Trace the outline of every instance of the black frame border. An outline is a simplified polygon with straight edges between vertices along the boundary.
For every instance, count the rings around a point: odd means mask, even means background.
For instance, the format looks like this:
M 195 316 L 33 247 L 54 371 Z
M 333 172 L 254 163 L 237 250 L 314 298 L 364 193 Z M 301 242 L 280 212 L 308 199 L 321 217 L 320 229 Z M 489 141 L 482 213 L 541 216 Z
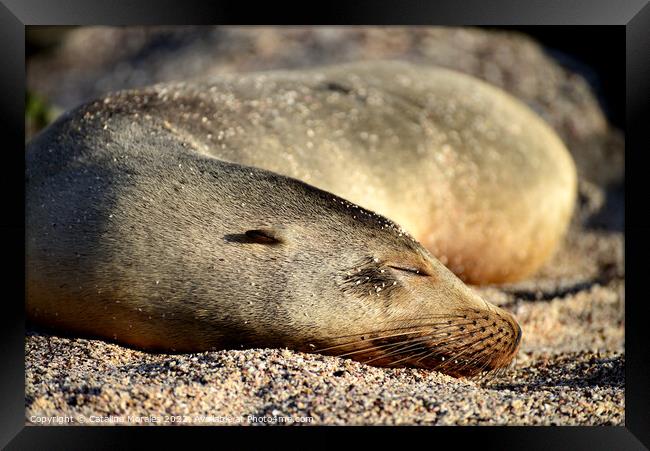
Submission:
M 433 2 L 410 0 L 395 2 L 372 0 L 328 2 L 306 7 L 291 4 L 284 8 L 274 2 L 252 5 L 248 2 L 195 0 L 123 0 L 107 2 L 95 0 L 0 0 L 0 60 L 3 66 L 0 76 L 0 137 L 9 143 L 3 156 L 9 160 L 2 178 L 3 205 L 10 207 L 1 220 L 0 235 L 8 252 L 4 275 L 5 296 L 0 316 L 0 357 L 4 363 L 0 386 L 1 400 L 0 447 L 11 449 L 80 449 L 91 444 L 93 448 L 124 448 L 125 441 L 141 435 L 149 446 L 154 442 L 169 443 L 170 428 L 24 427 L 24 305 L 15 299 L 24 295 L 24 158 L 19 149 L 24 149 L 25 25 L 141 25 L 164 24 L 190 25 L 211 24 L 268 24 L 469 25 L 617 25 L 626 28 L 626 201 L 645 195 L 642 157 L 643 145 L 649 143 L 648 130 L 642 119 L 647 118 L 650 102 L 650 9 L 647 0 L 572 0 L 533 0 L 526 2 L 518 0 L 448 0 Z M 648 235 L 650 224 L 640 212 L 625 208 L 626 293 L 631 293 L 626 303 L 626 427 L 410 428 L 408 434 L 425 440 L 430 433 L 448 435 L 455 441 L 474 440 L 483 448 L 600 450 L 605 449 L 647 449 L 650 445 L 650 376 L 650 354 L 648 345 L 643 338 L 650 313 L 647 300 L 642 299 L 643 257 L 649 255 Z M 174 432 L 197 442 L 201 435 L 215 432 L 215 428 L 173 428 Z M 245 428 L 218 428 L 220 432 L 228 432 L 248 443 L 251 434 L 240 435 Z M 372 438 L 393 435 L 393 429 L 373 428 Z M 318 428 L 292 428 L 298 434 Z M 266 428 L 273 437 L 282 428 Z

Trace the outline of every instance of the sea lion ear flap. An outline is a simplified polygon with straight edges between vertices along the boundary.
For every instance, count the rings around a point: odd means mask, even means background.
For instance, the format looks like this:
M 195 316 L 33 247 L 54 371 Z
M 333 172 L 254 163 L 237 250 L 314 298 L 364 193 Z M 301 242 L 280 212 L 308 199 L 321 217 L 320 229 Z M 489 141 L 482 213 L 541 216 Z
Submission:
M 264 244 L 271 245 L 280 244 L 284 242 L 281 231 L 276 229 L 268 228 L 264 228 L 260 229 L 246 230 L 245 235 L 250 243 Z
M 245 233 L 231 234 L 224 235 L 223 239 L 228 242 L 247 244 L 252 244 L 275 245 L 281 244 L 285 241 L 282 229 L 274 228 L 261 228 L 248 230 Z

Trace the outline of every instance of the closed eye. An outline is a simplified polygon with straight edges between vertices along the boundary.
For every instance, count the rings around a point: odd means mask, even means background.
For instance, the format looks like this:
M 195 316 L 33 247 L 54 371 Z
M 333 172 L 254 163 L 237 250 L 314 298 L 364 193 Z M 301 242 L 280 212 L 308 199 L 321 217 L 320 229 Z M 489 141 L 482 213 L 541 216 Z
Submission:
M 410 273 L 414 275 L 423 276 L 429 276 L 429 274 L 425 271 L 421 269 L 413 267 L 403 266 L 397 266 L 389 265 L 387 266 L 391 268 L 400 271 Z

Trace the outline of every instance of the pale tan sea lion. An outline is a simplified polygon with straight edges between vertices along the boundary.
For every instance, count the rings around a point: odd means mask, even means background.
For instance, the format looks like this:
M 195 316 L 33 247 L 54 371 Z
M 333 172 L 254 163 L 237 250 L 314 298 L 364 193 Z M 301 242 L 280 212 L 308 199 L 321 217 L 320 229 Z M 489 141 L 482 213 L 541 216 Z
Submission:
M 392 219 L 409 232 L 463 280 L 475 284 L 507 282 L 524 278 L 536 270 L 554 251 L 567 228 L 576 195 L 576 172 L 572 159 L 556 134 L 530 109 L 502 91 L 472 77 L 444 69 L 422 67 L 400 62 L 366 62 L 312 70 L 233 75 L 203 83 L 168 85 L 141 92 L 134 98 L 148 99 L 141 111 L 153 111 L 171 130 L 186 137 L 197 151 L 223 160 L 258 167 L 304 181 Z
M 30 320 L 54 329 L 103 337 L 140 348 L 184 352 L 239 346 L 281 346 L 348 356 L 372 364 L 421 366 L 459 375 L 472 375 L 506 365 L 516 353 L 522 333 L 512 315 L 486 303 L 409 235 L 417 237 L 463 277 L 473 282 L 509 280 L 533 271 L 553 250 L 566 228 L 575 195 L 575 168 L 560 141 L 538 117 L 507 95 L 475 79 L 449 71 L 388 62 L 354 64 L 301 72 L 281 72 L 231 76 L 203 82 L 162 85 L 110 95 L 68 113 L 36 138 L 27 148 L 27 310 Z M 390 217 L 406 229 L 350 201 Z

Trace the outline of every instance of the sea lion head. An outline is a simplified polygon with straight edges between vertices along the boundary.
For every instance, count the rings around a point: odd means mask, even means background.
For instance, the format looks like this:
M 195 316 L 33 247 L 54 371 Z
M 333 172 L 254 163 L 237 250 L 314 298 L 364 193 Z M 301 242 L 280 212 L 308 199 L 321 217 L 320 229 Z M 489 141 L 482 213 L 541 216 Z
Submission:
M 302 350 L 346 357 L 376 366 L 407 366 L 434 369 L 456 376 L 472 376 L 500 368 L 511 362 L 518 350 L 522 334 L 521 329 L 511 314 L 485 301 L 407 233 L 388 219 L 329 194 L 321 194 L 332 198 L 326 210 L 319 212 L 317 221 L 312 220 L 314 212 L 305 213 L 300 220 L 284 227 L 249 231 L 248 238 L 283 253 L 283 258 L 291 261 L 286 293 L 292 300 L 283 299 L 282 312 L 288 319 L 276 317 L 272 328 L 277 329 L 280 323 L 292 325 L 283 341 L 285 345 Z
M 389 234 L 393 235 L 392 246 L 368 244 L 365 255 L 353 265 L 342 269 L 337 282 L 346 299 L 359 298 L 375 304 L 375 308 L 366 310 L 366 320 L 360 322 L 359 332 L 346 338 L 345 344 L 328 348 L 364 362 L 384 366 L 411 366 L 435 369 L 458 376 L 470 376 L 499 368 L 509 363 L 516 354 L 521 340 L 521 329 L 511 314 L 485 301 L 422 246 L 401 230 L 394 236 L 395 229 L 390 228 Z

